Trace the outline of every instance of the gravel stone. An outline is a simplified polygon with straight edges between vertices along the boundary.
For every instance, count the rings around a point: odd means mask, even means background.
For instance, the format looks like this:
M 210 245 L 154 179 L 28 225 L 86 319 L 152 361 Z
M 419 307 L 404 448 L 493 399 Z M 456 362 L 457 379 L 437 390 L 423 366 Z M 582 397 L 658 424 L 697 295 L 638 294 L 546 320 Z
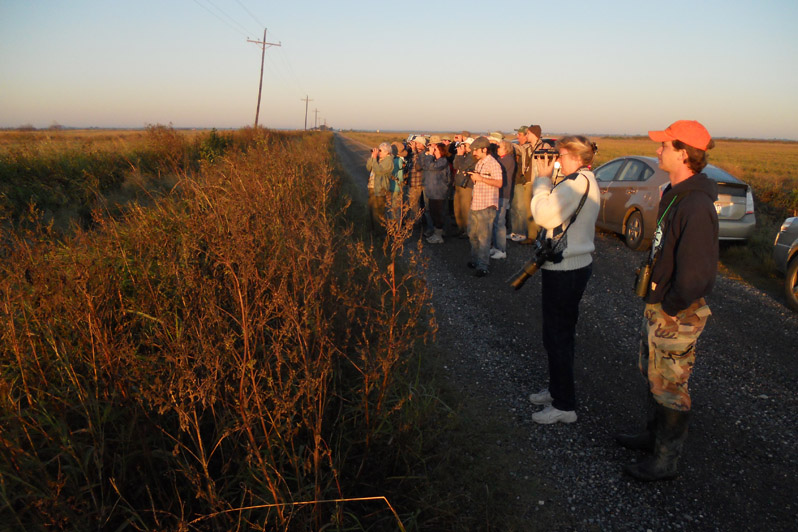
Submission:
M 795 530 L 798 519 L 798 453 L 795 445 L 798 414 L 796 358 L 798 354 L 798 314 L 787 309 L 779 298 L 720 275 L 708 302 L 713 313 L 697 346 L 697 358 L 690 385 L 693 407 L 690 431 L 680 463 L 680 478 L 668 482 L 641 483 L 622 475 L 621 466 L 639 460 L 644 455 L 615 445 L 613 433 L 643 427 L 646 384 L 636 367 L 643 303 L 633 292 L 633 271 L 644 255 L 629 250 L 616 235 L 597 232 L 593 274 L 581 303 L 577 330 L 575 372 L 578 421 L 572 424 L 536 425 L 530 417 L 538 408 L 526 399 L 547 385 L 547 364 L 541 338 L 540 275 L 533 276 L 520 291 L 514 291 L 506 282 L 527 260 L 529 247 L 509 241 L 506 260 L 491 261 L 491 273 L 476 279 L 468 268 L 469 241 L 448 237 L 443 245 L 424 247 L 429 263 L 427 276 L 439 325 L 436 343 L 443 353 L 442 372 L 460 388 L 481 399 L 486 413 L 504 411 L 511 424 L 495 452 L 517 453 L 518 477 L 539 477 L 551 490 L 551 499 L 538 499 L 538 507 L 553 505 L 562 513 L 562 521 L 551 530 L 616 530 L 620 531 L 709 530 L 727 531 Z M 535 518 L 534 500 L 520 492 L 518 514 Z M 365 173 L 351 165 L 350 173 Z

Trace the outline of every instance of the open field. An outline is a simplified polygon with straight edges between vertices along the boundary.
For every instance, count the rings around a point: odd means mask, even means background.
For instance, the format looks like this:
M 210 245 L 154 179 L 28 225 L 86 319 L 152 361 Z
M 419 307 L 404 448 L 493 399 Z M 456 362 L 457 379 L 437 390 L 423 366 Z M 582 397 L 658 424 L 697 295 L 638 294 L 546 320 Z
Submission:
M 196 171 L 204 164 L 210 164 L 228 148 L 245 141 L 229 132 L 205 131 L 179 131 L 163 125 L 154 125 L 142 130 L 76 130 L 20 132 L 16 131 L 0 131 L 0 216 L 17 220 L 33 206 L 42 220 L 53 223 L 57 230 L 66 231 L 72 223 L 90 224 L 93 210 L 115 210 L 118 206 L 135 201 L 148 202 L 155 195 L 167 192 L 177 182 L 174 178 L 180 171 Z
M 48 144 L 52 147 L 67 148 L 76 146 L 97 149 L 112 149 L 117 150 L 121 146 L 145 142 L 148 134 L 146 129 L 117 130 L 101 129 L 57 129 L 55 130 L 38 130 L 30 131 L 8 130 L 0 131 L 0 154 L 11 148 L 34 144 Z M 206 133 L 211 130 L 177 130 L 175 131 L 188 140 L 193 140 L 197 137 Z

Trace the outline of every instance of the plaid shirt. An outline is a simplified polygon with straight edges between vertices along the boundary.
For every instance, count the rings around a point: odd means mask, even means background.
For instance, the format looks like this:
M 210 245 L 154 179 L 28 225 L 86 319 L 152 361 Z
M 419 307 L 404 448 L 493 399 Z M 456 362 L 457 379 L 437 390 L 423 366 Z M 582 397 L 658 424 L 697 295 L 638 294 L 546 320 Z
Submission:
M 414 155 L 410 169 L 409 174 L 410 172 L 409 187 L 419 187 L 423 185 L 423 172 L 422 165 L 418 163 L 420 159 L 426 157 L 431 157 L 431 155 L 428 155 L 423 152 L 418 152 L 414 154 Z
M 471 206 L 471 210 L 481 210 L 492 206 L 498 208 L 499 190 L 501 188 L 488 185 L 482 182 L 476 182 L 474 186 Z M 497 180 L 500 186 L 503 180 L 502 168 L 499 162 L 491 155 L 488 155 L 476 163 L 475 172 L 483 175 L 492 180 Z

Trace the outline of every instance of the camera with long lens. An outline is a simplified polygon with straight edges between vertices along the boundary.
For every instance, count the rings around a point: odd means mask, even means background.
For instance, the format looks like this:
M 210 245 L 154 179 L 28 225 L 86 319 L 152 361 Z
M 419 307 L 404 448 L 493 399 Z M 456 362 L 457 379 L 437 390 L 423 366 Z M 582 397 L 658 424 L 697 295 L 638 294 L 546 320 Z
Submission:
M 562 260 L 562 251 L 555 251 L 556 242 L 548 238 L 544 240 L 538 239 L 533 242 L 532 249 L 532 256 L 528 262 L 511 278 L 510 284 L 515 290 L 519 290 L 530 276 L 535 274 L 542 265 L 546 262 L 552 262 L 557 263 Z

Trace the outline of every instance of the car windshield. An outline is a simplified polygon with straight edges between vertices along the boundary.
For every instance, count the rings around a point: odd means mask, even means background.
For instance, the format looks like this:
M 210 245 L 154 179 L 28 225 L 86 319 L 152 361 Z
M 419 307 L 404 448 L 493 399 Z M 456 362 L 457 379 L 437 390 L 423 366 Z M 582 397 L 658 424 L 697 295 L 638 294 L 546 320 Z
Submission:
M 718 182 L 743 185 L 746 183 L 736 178 L 727 172 L 715 166 L 711 165 L 707 165 L 702 172 L 710 178 Z

